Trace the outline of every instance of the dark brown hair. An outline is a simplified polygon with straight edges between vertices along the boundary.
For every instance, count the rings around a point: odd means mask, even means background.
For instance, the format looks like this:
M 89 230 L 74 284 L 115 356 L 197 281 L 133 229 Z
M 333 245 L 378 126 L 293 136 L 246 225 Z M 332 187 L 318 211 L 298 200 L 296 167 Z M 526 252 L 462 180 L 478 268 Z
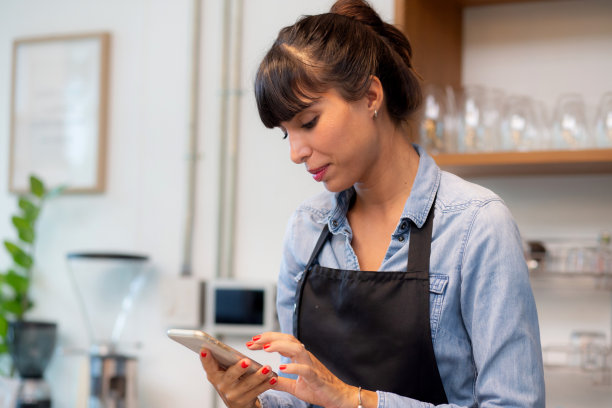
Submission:
M 300 18 L 294 25 L 281 29 L 276 40 L 260 64 L 255 81 L 255 94 L 260 117 L 266 127 L 272 128 L 290 119 L 314 102 L 317 94 L 335 87 L 348 102 L 358 100 L 366 95 L 373 74 L 381 80 L 389 114 L 396 124 L 408 120 L 411 114 L 417 110 L 422 100 L 421 90 L 418 76 L 412 66 L 412 48 L 404 34 L 392 25 L 384 22 L 368 3 L 362 0 L 338 0 L 328 13 Z

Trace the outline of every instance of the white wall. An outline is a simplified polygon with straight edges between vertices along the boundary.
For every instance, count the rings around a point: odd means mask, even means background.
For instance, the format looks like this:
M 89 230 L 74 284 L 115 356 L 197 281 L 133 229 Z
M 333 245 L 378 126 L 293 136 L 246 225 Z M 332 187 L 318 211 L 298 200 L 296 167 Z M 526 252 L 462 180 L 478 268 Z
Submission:
M 165 313 L 168 279 L 179 274 L 183 239 L 188 114 L 191 8 L 190 0 L 88 0 L 1 0 L 0 5 L 0 236 L 5 237 L 11 230 L 8 217 L 15 207 L 15 196 L 8 194 L 9 99 L 12 40 L 16 37 L 104 30 L 113 33 L 109 123 L 108 186 L 104 195 L 63 196 L 49 205 L 41 219 L 35 294 L 38 307 L 31 316 L 59 320 L 63 348 L 83 346 L 86 341 L 66 273 L 65 252 L 84 249 L 145 252 L 152 257 L 152 277 L 126 331 L 126 339 L 143 341 L 139 351 L 141 407 L 208 406 L 212 395 L 196 358 L 165 339 L 164 330 L 173 322 Z M 546 101 L 553 101 L 560 89 L 583 91 L 590 105 L 604 89 L 611 90 L 611 12 L 608 0 L 589 0 L 474 8 L 466 12 L 464 83 L 480 83 L 533 94 Z M 299 14 L 324 12 L 332 0 L 301 1 L 246 0 L 243 36 L 243 96 L 240 131 L 235 261 L 237 276 L 274 279 L 278 270 L 280 245 L 287 217 L 299 201 L 320 189 L 301 168 L 290 163 L 287 145 L 278 132 L 267 130 L 259 123 L 250 87 L 257 64 L 281 27 L 293 23 Z M 612 229 L 612 176 L 485 178 L 476 180 L 498 192 L 506 200 L 526 237 L 572 236 L 591 237 L 605 227 Z M 221 43 L 222 1 L 204 0 L 200 140 L 202 156 L 199 169 L 194 265 L 197 278 L 213 277 L 216 257 Z M 57 354 L 48 371 L 56 408 L 76 407 L 84 357 Z M 610 310 L 609 297 L 599 296 L 587 312 L 598 325 Z M 562 323 L 551 328 L 543 327 L 543 339 L 563 338 L 573 326 Z M 371 1 L 388 21 L 393 17 L 393 0 Z M 554 305 L 557 294 L 543 292 L 539 298 Z M 540 315 L 560 317 L 544 305 Z M 0 267 L 9 260 L 0 252 Z M 589 303 L 577 303 L 585 309 Z

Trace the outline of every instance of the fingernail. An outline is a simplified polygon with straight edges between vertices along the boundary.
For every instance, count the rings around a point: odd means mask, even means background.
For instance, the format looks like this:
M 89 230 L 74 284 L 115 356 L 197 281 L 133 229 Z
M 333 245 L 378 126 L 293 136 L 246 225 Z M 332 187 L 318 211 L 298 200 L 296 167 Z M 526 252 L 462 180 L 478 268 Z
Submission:
M 269 348 L 270 346 L 270 344 L 266 344 L 262 347 L 265 349 Z
M 279 368 L 280 370 L 284 370 L 288 367 L 287 366 L 283 364 L 284 365 L 280 365 Z
M 253 339 L 251 340 L 255 341 L 259 340 L 261 337 L 261 335 L 257 335 L 251 338 Z
M 242 368 L 247 368 L 249 365 L 247 361 L 242 361 L 241 364 Z
M 207 355 L 207 353 L 203 351 L 200 353 L 200 354 L 202 358 L 205 358 Z
M 273 385 L 277 382 L 276 378 L 271 378 L 269 382 L 272 386 Z
M 269 373 L 270 372 L 270 368 L 266 366 L 262 369 L 262 374 L 264 374 L 264 375 Z
M 251 347 L 254 343 L 252 341 L 248 341 L 246 344 L 247 347 Z

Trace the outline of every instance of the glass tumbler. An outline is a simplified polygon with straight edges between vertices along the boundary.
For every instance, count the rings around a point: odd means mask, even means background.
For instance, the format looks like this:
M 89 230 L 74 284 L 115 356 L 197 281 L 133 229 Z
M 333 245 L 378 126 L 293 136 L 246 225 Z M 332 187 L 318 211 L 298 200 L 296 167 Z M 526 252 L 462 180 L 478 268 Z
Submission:
M 434 154 L 446 151 L 445 135 L 447 131 L 445 119 L 448 111 L 446 95 L 444 89 L 436 85 L 429 84 L 424 87 L 424 101 L 421 121 L 420 122 L 420 140 L 423 147 Z
M 556 104 L 553 122 L 554 143 L 556 148 L 561 149 L 582 149 L 589 148 L 594 146 L 594 142 L 587 125 L 585 101 L 580 94 L 564 94 L 559 97 Z
M 459 141 L 458 145 L 460 151 L 467 152 L 492 151 L 501 149 L 500 127 L 503 101 L 505 96 L 501 90 L 487 88 L 477 85 L 464 87 L 460 100 L 459 113 Z
M 526 96 L 509 96 L 506 100 L 501 128 L 502 130 L 502 145 L 504 150 L 521 151 L 525 151 L 534 150 L 540 148 L 542 144 L 542 130 L 543 126 L 536 114 L 535 104 L 532 99 Z

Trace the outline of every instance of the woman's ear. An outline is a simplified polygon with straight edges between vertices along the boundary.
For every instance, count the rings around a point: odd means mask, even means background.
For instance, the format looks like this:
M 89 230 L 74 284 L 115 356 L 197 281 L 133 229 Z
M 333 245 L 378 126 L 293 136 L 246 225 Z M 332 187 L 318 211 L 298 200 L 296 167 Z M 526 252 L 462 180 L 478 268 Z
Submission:
M 366 96 L 368 105 L 368 109 L 370 113 L 373 117 L 378 114 L 382 107 L 384 95 L 382 84 L 380 80 L 377 76 L 372 75 L 368 91 L 367 90 Z

